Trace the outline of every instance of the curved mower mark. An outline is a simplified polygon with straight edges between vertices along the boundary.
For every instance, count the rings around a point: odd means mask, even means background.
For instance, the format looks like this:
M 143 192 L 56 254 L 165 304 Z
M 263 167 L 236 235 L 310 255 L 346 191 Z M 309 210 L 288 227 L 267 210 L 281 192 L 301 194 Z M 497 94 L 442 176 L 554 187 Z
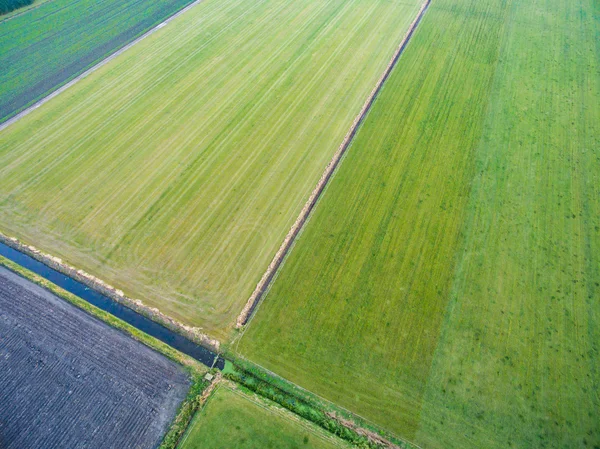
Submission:
M 309 216 L 351 142 L 357 131 L 370 109 L 374 101 L 411 38 L 432 0 L 425 0 L 417 15 L 383 73 L 350 128 L 340 146 L 329 163 L 316 186 L 292 227 L 286 236 L 281 246 L 238 317 L 236 323 L 237 328 L 244 326 L 249 320 L 264 294 L 270 285 L 282 262 Z
M 224 368 L 224 360 L 216 353 L 200 345 L 123 305 L 95 290 L 88 287 L 82 283 L 52 268 L 14 248 L 0 242 L 0 255 L 12 261 L 33 272 L 93 305 L 109 313 L 151 336 L 188 355 L 210 367 Z
M 0 132 L 4 129 L 30 113 L 69 88 L 81 80 L 85 78 L 135 45 L 165 26 L 173 20 L 186 12 L 204 0 L 196 0 L 172 15 L 136 39 L 113 53 L 70 81 L 52 92 L 24 110 L 0 124 Z

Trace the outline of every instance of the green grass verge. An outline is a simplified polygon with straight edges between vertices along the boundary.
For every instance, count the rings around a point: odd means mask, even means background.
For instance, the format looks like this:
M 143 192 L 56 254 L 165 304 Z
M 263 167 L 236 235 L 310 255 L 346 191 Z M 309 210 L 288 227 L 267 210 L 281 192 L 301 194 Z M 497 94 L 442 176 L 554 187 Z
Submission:
M 227 449 L 231 448 L 246 449 L 303 449 L 329 449 L 350 447 L 320 429 L 304 421 L 269 401 L 224 382 L 212 393 L 202 410 L 198 412 L 180 445 L 179 449 Z
M 227 360 L 223 374 L 226 378 L 263 397 L 274 402 L 347 442 L 357 447 L 374 449 L 391 445 L 395 447 L 409 449 L 413 446 L 392 436 L 381 429 L 332 403 L 326 401 L 310 392 L 299 387 L 249 361 L 240 358 L 228 352 L 225 356 Z
M 162 443 L 159 449 L 173 449 L 185 431 L 199 405 L 199 397 L 208 384 L 202 377 L 210 370 L 199 362 L 141 331 L 108 313 L 90 304 L 84 300 L 68 292 L 38 275 L 5 258 L 0 255 L 0 266 L 3 266 L 42 287 L 98 319 L 123 332 L 182 366 L 190 376 L 192 384 L 186 398 L 180 407 L 176 417 Z
M 4 16 L 0 17 L 0 72 L 0 123 L 48 94 L 167 18 L 191 2 L 190 0 L 53 0 L 49 1 L 37 1 L 30 6 L 30 10 L 22 9 L 12 12 L 16 16 L 7 21 Z
M 312 2 L 281 0 L 205 0 L 85 79 L 0 133 L 0 229 L 104 280 L 187 325 L 198 326 L 212 337 L 226 340 L 238 314 L 275 253 L 419 9 L 420 0 L 332 0 Z
M 246 358 L 427 448 L 590 447 L 600 444 L 599 352 L 600 306 L 600 200 L 599 189 L 600 107 L 599 10 L 591 0 L 506 1 L 500 0 L 470 1 L 440 0 L 434 1 L 263 302 L 237 347 Z

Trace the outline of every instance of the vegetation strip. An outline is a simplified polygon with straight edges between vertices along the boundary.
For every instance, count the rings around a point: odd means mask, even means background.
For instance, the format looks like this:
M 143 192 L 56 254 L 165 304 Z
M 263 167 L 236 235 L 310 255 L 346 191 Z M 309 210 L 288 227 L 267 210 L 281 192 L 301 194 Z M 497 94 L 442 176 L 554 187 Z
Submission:
M 221 449 L 225 448 L 248 449 L 268 448 L 287 449 L 295 449 L 304 448 L 317 449 L 352 448 L 349 444 L 311 422 L 304 419 L 268 399 L 249 390 L 243 386 L 228 380 L 223 379 L 202 408 L 197 413 L 179 446 L 180 449 Z
M 214 377 L 212 381 L 208 381 L 205 377 L 196 376 L 192 387 L 177 416 L 158 449 L 175 449 L 179 447 L 179 444 L 189 427 L 195 415 L 203 406 L 214 389 L 221 380 L 221 374 L 213 372 Z
M 275 275 L 282 262 L 313 209 L 345 152 L 350 144 L 358 128 L 364 119 L 377 95 L 380 91 L 414 32 L 432 0 L 425 0 L 418 13 L 382 75 L 352 124 L 342 143 L 331 160 L 292 227 L 286 236 L 278 251 L 236 320 L 236 325 L 238 329 L 246 324 Z
M 140 300 L 134 301 L 124 296 L 122 292 L 93 277 L 82 271 L 69 266 L 57 258 L 43 253 L 31 246 L 24 245 L 16 239 L 8 238 L 0 232 L 0 251 L 3 244 L 15 251 L 33 259 L 73 280 L 86 286 L 113 301 L 126 307 L 134 312 L 179 335 L 165 337 L 172 344 L 177 344 L 177 336 L 185 338 L 197 345 L 200 345 L 208 351 L 209 359 L 215 359 L 210 363 L 204 354 L 196 354 L 193 348 L 187 349 L 184 341 L 179 349 L 194 355 L 198 359 L 211 366 L 215 363 L 220 364 L 217 354 L 209 352 L 212 351 L 219 352 L 219 342 L 200 338 L 197 333 L 193 332 L 188 328 L 167 317 L 162 316 L 157 310 L 146 307 Z
M 119 49 L 96 64 L 70 81 L 49 94 L 24 110 L 0 124 L 0 131 L 14 123 L 38 108 L 91 74 L 146 38 L 150 36 L 187 11 L 203 1 L 204 0 L 196 0 L 172 15 L 130 43 Z
M 419 447 L 411 443 L 395 438 L 357 416 L 329 402 L 324 401 L 317 396 L 273 374 L 251 362 L 228 354 L 227 357 L 229 362 L 223 372 L 224 377 L 280 405 L 301 417 L 315 424 L 340 438 L 358 447 L 370 448 L 403 449 L 414 449 Z

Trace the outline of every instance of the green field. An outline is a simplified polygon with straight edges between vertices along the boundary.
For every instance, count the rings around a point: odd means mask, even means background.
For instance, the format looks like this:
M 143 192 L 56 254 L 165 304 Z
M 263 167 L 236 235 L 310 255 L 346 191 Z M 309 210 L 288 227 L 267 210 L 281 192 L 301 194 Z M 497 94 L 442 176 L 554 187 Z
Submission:
M 418 1 L 360 0 L 295 1 L 279 0 L 206 0 L 60 95 L 0 133 L 0 229 L 92 273 L 179 320 L 221 339 L 228 336 L 237 316 L 267 266 L 419 9 Z
M 348 447 L 347 445 L 319 428 L 302 420 L 288 411 L 254 395 L 244 393 L 222 384 L 211 396 L 202 410 L 197 413 L 178 449 L 331 449 Z
M 9 14 L 18 16 L 0 21 L 0 117 L 1 122 L 35 102 L 107 56 L 175 13 L 193 0 L 187 0 L 43 0 Z
M 592 448 L 600 446 L 600 81 L 600 11 L 595 0 L 435 0 L 431 6 L 324 195 L 239 344 L 242 355 L 426 448 Z

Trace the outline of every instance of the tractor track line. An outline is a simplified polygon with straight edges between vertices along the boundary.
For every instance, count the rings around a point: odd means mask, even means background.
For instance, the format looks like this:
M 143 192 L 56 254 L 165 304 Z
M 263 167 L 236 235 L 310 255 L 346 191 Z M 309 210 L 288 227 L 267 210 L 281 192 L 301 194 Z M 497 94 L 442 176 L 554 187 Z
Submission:
M 55 97 L 94 72 L 120 55 L 141 41 L 165 26 L 170 22 L 186 12 L 204 0 L 195 0 L 195 1 L 176 12 L 131 42 L 117 50 L 82 73 L 70 81 L 36 102 L 8 120 L 0 124 L 0 132 L 9 126 L 30 113 Z M 22 12 L 26 13 L 27 11 Z
M 432 0 L 425 0 L 418 13 L 381 76 L 349 129 L 340 146 L 327 166 L 316 186 L 284 240 L 279 249 L 242 310 L 236 321 L 236 327 L 241 328 L 247 323 L 269 287 L 284 259 L 307 220 L 349 146 L 383 86 L 417 28 Z

